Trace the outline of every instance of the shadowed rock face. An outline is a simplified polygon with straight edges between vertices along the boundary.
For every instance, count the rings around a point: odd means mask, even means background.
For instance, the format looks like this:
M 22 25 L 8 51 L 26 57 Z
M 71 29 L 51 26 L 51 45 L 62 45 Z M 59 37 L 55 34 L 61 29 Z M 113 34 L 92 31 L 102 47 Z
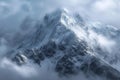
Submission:
M 39 65 L 41 65 L 42 60 L 44 62 L 45 59 L 48 59 L 55 58 L 56 61 L 57 62 L 52 64 L 56 64 L 55 69 L 55 71 L 62 75 L 68 75 L 77 74 L 82 71 L 83 72 L 87 75 L 93 74 L 98 75 L 104 77 L 109 79 L 107 80 L 120 80 L 120 76 L 119 75 L 120 73 L 109 65 L 104 62 L 98 58 L 95 58 L 97 57 L 90 55 L 87 51 L 89 50 L 87 49 L 86 48 L 86 44 L 85 46 L 84 42 L 78 43 L 80 44 L 73 45 L 69 48 L 66 48 L 66 45 L 62 46 L 53 42 L 49 42 L 49 43 L 39 49 L 27 49 L 23 51 L 23 53 L 16 54 L 16 55 L 13 59 L 17 64 L 22 65 L 26 63 L 27 63 L 28 59 L 33 61 L 35 63 Z M 57 53 L 57 51 L 59 51 L 62 53 Z M 63 54 L 59 56 L 58 56 L 59 54 Z
M 16 52 L 16 54 L 12 56 L 12 60 L 18 64 L 19 65 L 23 65 L 27 63 L 32 61 L 32 62 L 42 66 L 41 62 L 43 62 L 47 59 L 49 59 L 54 66 L 55 64 L 54 70 L 60 74 L 66 76 L 64 75 L 68 75 L 79 74 L 77 73 L 82 72 L 86 75 L 89 75 L 94 74 L 100 76 L 107 79 L 108 80 L 120 80 L 120 72 L 115 69 L 110 65 L 102 60 L 102 59 L 94 54 L 95 53 L 96 53 L 89 44 L 87 40 L 89 40 L 87 36 L 87 32 L 85 35 L 84 30 L 86 29 L 82 29 L 85 24 L 85 22 L 81 18 L 79 22 L 80 15 L 76 15 L 79 17 L 77 19 L 68 14 L 69 13 L 63 10 L 59 11 L 60 10 L 57 11 L 52 13 L 45 16 L 43 22 L 44 23 L 36 26 L 38 26 L 36 30 L 29 38 L 24 40 Z M 76 33 L 79 32 L 79 34 Z

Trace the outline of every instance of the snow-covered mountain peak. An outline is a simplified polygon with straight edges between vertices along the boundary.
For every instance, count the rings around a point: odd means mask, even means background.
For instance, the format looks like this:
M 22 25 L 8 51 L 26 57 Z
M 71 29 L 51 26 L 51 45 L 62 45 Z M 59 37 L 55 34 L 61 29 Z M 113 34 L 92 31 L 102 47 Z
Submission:
M 35 28 L 34 32 L 31 32 L 31 34 L 23 36 L 23 40 L 17 49 L 17 50 L 15 53 L 17 54 L 13 55 L 12 60 L 16 62 L 18 64 L 22 65 L 32 60 L 34 63 L 41 64 L 47 59 L 49 60 L 54 67 L 56 71 L 62 74 L 70 74 L 79 73 L 80 70 L 86 73 L 89 72 L 91 75 L 91 72 L 98 75 L 103 76 L 102 74 L 107 74 L 108 75 L 110 74 L 115 77 L 107 76 L 106 75 L 104 76 L 110 78 L 112 79 L 110 80 L 115 80 L 120 79 L 120 76 L 117 75 L 111 72 L 111 71 L 115 71 L 113 72 L 120 74 L 118 70 L 117 72 L 116 69 L 110 65 L 110 62 L 106 59 L 110 58 L 108 55 L 109 52 L 106 51 L 103 45 L 105 44 L 105 47 L 110 46 L 107 44 L 113 44 L 113 41 L 109 41 L 109 38 L 106 36 L 110 36 L 110 40 L 111 39 L 111 34 L 118 34 L 111 28 L 113 27 L 109 27 L 100 23 L 91 23 L 85 22 L 79 14 L 75 15 L 72 15 L 68 10 L 64 9 L 57 9 L 57 10 L 49 14 L 46 14 L 43 19 L 42 22 L 36 22 L 38 23 L 35 27 Z M 117 60 L 111 59 L 110 61 L 114 63 Z M 110 35 L 110 32 L 113 32 L 111 33 Z M 101 46 L 99 45 L 100 43 L 101 45 Z M 117 56 L 113 57 L 116 58 L 116 57 Z
M 49 23 L 58 24 L 62 24 L 68 26 L 66 25 L 71 25 L 75 23 L 75 21 L 73 17 L 67 9 L 59 9 L 55 10 L 55 11 L 51 13 L 46 15 L 44 18 L 45 22 Z
M 66 28 L 72 32 L 76 34 L 76 36 L 82 39 L 84 37 L 85 39 L 86 35 L 85 37 L 86 34 L 82 28 L 84 28 L 81 26 L 84 26 L 84 22 L 85 23 L 81 16 L 79 14 L 75 15 L 73 15 L 66 9 L 59 9 L 55 10 L 55 11 L 51 13 L 46 15 L 44 18 L 44 23 L 45 25 L 48 24 L 52 26 L 53 28 L 53 26 L 56 27 L 56 29 L 55 31 L 58 30 L 57 27 L 58 28 L 59 28 L 59 30 L 60 31 L 61 30 L 59 27 L 61 27 L 62 28 L 63 26 L 65 30 Z M 62 34 L 64 34 L 63 32 Z
M 69 13 L 69 10 L 65 8 L 59 8 L 57 9 L 53 12 L 53 13 L 57 15 L 59 14 L 68 13 Z

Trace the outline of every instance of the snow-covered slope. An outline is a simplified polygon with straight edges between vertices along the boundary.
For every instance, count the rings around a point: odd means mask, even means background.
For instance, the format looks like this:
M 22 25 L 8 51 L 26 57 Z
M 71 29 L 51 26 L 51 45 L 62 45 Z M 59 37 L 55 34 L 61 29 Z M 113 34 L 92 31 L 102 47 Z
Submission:
M 35 28 L 32 30 L 21 38 L 23 38 L 20 45 L 19 44 L 14 52 L 16 54 L 11 55 L 13 61 L 20 65 L 23 65 L 29 62 L 37 63 L 38 64 L 42 66 L 42 64 L 45 60 L 49 60 L 53 66 L 54 70 L 60 74 L 65 75 L 75 74 L 80 72 L 84 72 L 85 75 L 89 75 L 94 74 L 108 79 L 109 80 L 120 80 L 120 74 L 118 64 L 119 66 L 119 44 L 115 44 L 119 41 L 119 38 L 120 30 L 112 26 L 106 25 L 96 22 L 85 21 L 80 15 L 74 15 L 70 14 L 68 10 L 64 9 L 59 9 L 54 12 L 49 14 L 46 14 L 43 19 L 44 20 L 38 21 L 37 21 L 36 25 L 31 28 Z

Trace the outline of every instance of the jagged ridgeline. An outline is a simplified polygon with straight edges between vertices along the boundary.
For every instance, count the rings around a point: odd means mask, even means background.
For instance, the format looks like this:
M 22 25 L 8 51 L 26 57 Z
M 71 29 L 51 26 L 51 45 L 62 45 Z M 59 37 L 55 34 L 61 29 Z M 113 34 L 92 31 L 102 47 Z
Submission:
M 114 60 L 116 57 L 114 56 L 118 54 L 112 55 L 113 58 L 109 59 L 112 56 L 108 56 L 109 52 L 108 51 L 104 51 L 98 43 L 98 40 L 92 36 L 90 36 L 92 32 L 105 36 L 105 38 L 114 38 L 117 43 L 118 39 L 116 41 L 116 39 L 119 34 L 120 30 L 112 26 L 102 25 L 104 24 L 93 22 L 95 23 L 84 20 L 79 14 L 70 14 L 68 10 L 64 9 L 59 9 L 52 13 L 48 14 L 46 14 L 41 22 L 37 21 L 36 20 L 36 25 L 33 26 L 31 30 L 22 37 L 20 44 L 16 46 L 15 54 L 12 54 L 12 61 L 21 66 L 29 62 L 31 62 L 39 65 L 42 66 L 42 61 L 43 63 L 46 59 L 50 61 L 54 66 L 54 70 L 60 74 L 64 76 L 67 75 L 72 75 L 80 73 L 78 72 L 82 72 L 86 75 L 90 75 L 94 74 L 100 76 L 107 79 L 108 80 L 120 80 L 120 74 L 119 70 L 118 70 L 112 66 L 112 62 L 113 63 L 118 61 Z M 27 24 L 27 28 L 29 26 L 28 22 Z M 34 28 L 33 32 L 29 32 L 33 30 Z M 22 28 L 24 25 L 23 23 Z

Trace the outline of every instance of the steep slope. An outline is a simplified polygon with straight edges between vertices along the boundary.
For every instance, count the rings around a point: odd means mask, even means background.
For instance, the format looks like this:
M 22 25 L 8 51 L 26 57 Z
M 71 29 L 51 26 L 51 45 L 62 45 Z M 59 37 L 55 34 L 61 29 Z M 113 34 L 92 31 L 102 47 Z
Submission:
M 118 70 L 120 71 L 120 67 L 119 69 L 120 63 L 119 64 L 120 58 L 120 56 L 119 58 L 120 54 L 119 52 L 120 50 L 120 46 L 119 42 L 120 38 L 119 35 L 120 37 L 120 29 L 110 25 L 106 25 L 99 22 L 91 22 L 87 23 L 87 25 L 89 37 L 90 40 L 88 40 L 92 42 L 89 42 L 93 48 L 97 55 L 98 56 L 102 59 L 107 62 L 112 66 Z
M 108 33 L 110 28 L 111 30 L 111 32 L 115 32 L 115 34 L 117 34 L 116 31 L 113 31 L 112 27 L 106 29 L 108 27 L 103 28 L 96 25 L 94 27 L 93 23 L 86 22 L 79 16 L 81 15 L 74 16 L 70 14 L 69 13 L 66 9 L 60 9 L 52 13 L 46 15 L 41 23 L 38 23 L 35 27 L 35 29 L 27 38 L 28 34 L 26 35 L 27 39 L 24 39 L 22 43 L 17 47 L 17 50 L 15 50 L 15 54 L 14 54 L 11 56 L 13 61 L 17 63 L 18 65 L 22 65 L 27 63 L 30 62 L 36 63 L 42 66 L 42 63 L 40 63 L 46 61 L 44 60 L 49 60 L 53 66 L 54 70 L 60 74 L 65 75 L 76 74 L 82 71 L 83 72 L 87 75 L 95 74 L 96 75 L 103 76 L 101 77 L 106 78 L 109 80 L 120 80 L 120 72 L 111 65 L 110 64 L 109 59 L 108 61 L 109 56 L 106 56 L 108 57 L 104 59 L 104 57 L 108 54 L 106 53 L 111 53 L 108 51 L 105 52 L 102 48 L 103 44 L 99 39 L 98 34 L 102 35 L 102 39 L 105 40 L 110 37 L 107 35 L 112 35 Z M 103 37 L 104 35 L 105 39 Z M 96 37 L 95 35 L 96 33 Z M 101 39 L 101 35 L 100 38 Z

